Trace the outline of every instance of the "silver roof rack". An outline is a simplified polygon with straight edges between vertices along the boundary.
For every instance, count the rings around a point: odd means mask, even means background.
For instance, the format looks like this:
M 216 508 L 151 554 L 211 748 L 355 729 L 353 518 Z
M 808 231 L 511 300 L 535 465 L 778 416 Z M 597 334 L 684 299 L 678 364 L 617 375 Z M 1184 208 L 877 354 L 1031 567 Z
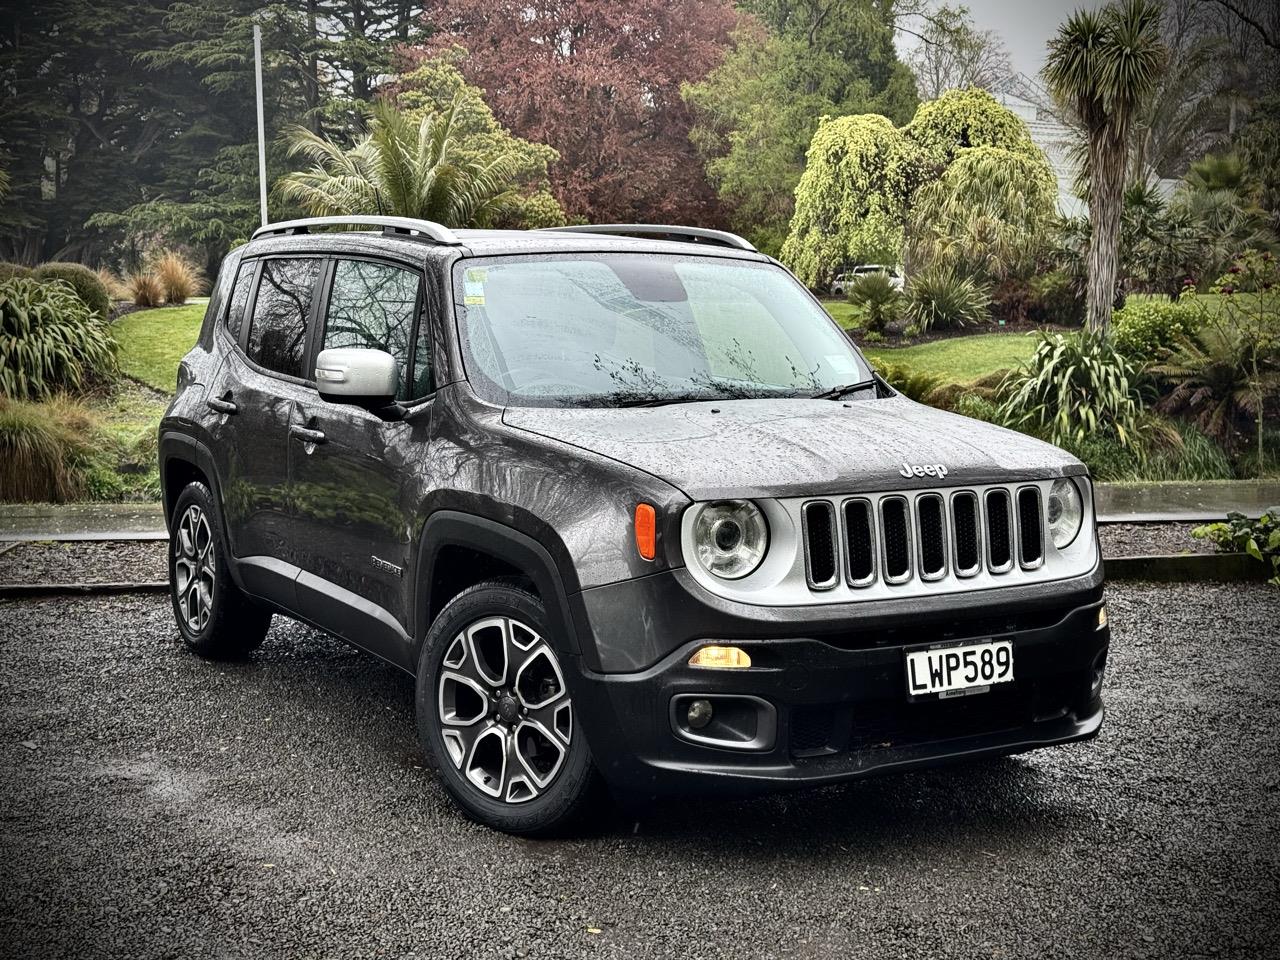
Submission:
M 381 227 L 385 233 L 418 234 L 440 244 L 460 245 L 461 241 L 452 230 L 436 222 L 403 217 L 351 215 L 307 218 L 266 224 L 253 232 L 250 240 L 269 236 L 309 233 L 312 227 L 343 226 L 370 226 Z
M 612 235 L 632 235 L 655 236 L 678 241 L 708 243 L 757 253 L 755 246 L 742 237 L 726 231 L 688 226 L 648 224 L 616 224 L 589 224 L 542 228 L 545 232 L 567 232 Z

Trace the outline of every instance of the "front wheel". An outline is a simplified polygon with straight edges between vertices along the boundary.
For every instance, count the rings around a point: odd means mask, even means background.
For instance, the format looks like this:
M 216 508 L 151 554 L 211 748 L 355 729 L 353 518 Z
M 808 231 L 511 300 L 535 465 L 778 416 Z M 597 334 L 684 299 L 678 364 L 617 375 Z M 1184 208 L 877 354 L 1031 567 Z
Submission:
M 454 800 L 476 821 L 513 834 L 536 835 L 558 832 L 584 815 L 601 794 L 598 775 L 579 727 L 560 662 L 551 640 L 545 611 L 539 597 L 512 583 L 497 580 L 470 588 L 449 602 L 429 630 L 419 662 L 416 701 L 420 740 Z

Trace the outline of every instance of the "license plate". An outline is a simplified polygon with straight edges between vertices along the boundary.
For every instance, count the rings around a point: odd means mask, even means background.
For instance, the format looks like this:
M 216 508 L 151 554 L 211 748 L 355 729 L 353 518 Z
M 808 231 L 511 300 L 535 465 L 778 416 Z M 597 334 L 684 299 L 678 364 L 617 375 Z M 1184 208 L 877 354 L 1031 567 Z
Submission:
M 906 651 L 907 693 L 912 697 L 935 695 L 943 698 L 986 692 L 993 684 L 1013 681 L 1013 643 L 1006 639 Z

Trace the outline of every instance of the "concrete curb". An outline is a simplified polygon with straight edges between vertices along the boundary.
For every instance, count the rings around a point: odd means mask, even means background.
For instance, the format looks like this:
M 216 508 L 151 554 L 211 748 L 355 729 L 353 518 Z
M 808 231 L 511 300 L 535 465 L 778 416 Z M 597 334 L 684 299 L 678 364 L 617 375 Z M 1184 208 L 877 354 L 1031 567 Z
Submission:
M 1264 582 L 1270 578 L 1269 565 L 1242 553 L 1198 554 L 1124 557 L 1104 559 L 1106 575 L 1109 581 L 1140 581 L 1168 583 L 1223 581 Z
M 0 599 L 9 598 L 19 599 L 69 595 L 106 595 L 128 593 L 163 593 L 168 591 L 169 585 L 167 581 L 132 582 L 84 582 L 62 583 L 8 583 L 0 584 Z
M 1222 481 L 1198 483 L 1149 483 L 1127 484 L 1099 483 L 1095 485 L 1095 509 L 1100 522 L 1120 523 L 1147 522 L 1204 522 L 1224 519 L 1229 512 L 1239 512 L 1255 518 L 1268 508 L 1280 503 L 1280 481 Z

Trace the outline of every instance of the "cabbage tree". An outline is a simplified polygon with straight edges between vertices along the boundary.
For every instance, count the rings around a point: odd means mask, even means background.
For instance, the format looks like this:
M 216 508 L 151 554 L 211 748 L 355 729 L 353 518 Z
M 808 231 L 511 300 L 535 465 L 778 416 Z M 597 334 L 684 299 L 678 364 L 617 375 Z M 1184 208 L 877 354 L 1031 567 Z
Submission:
M 1083 127 L 1086 138 L 1091 231 L 1087 262 L 1087 318 L 1090 329 L 1107 331 L 1116 290 L 1119 240 L 1132 128 L 1147 98 L 1151 96 L 1165 68 L 1166 50 L 1160 39 L 1161 5 L 1153 0 L 1121 0 L 1098 11 L 1079 10 L 1071 15 L 1051 41 L 1044 75 L 1051 92 Z

